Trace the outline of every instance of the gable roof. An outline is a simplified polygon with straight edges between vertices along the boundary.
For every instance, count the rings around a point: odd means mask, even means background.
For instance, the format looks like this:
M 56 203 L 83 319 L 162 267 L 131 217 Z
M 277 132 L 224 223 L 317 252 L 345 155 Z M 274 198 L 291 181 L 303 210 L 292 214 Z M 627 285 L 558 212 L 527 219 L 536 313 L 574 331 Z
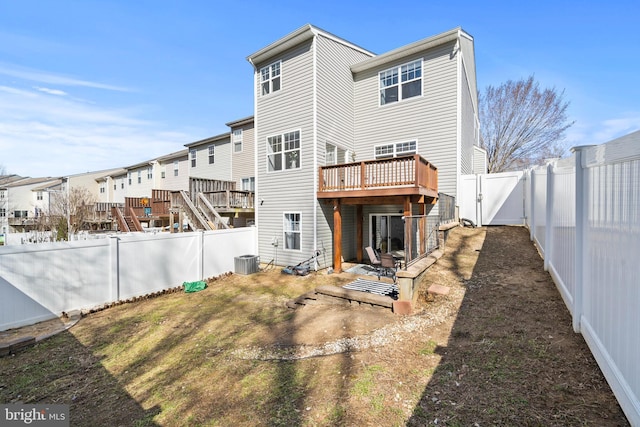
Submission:
M 457 40 L 460 35 L 463 34 L 472 39 L 471 36 L 464 32 L 460 27 L 456 28 L 398 48 L 381 55 L 366 60 L 351 66 L 351 72 L 357 73 L 387 64 L 406 57 L 419 52 Z
M 252 54 L 247 57 L 248 61 L 255 66 L 258 64 L 263 63 L 281 54 L 287 50 L 309 40 L 318 35 L 321 35 L 343 45 L 351 48 L 360 52 L 371 56 L 375 56 L 375 54 L 356 45 L 319 28 L 310 24 L 307 24 L 287 35 Z
M 189 148 L 195 147 L 201 145 L 208 144 L 225 140 L 227 138 L 231 139 L 230 138 L 230 134 L 231 133 L 228 132 L 221 134 L 190 143 L 183 145 Z

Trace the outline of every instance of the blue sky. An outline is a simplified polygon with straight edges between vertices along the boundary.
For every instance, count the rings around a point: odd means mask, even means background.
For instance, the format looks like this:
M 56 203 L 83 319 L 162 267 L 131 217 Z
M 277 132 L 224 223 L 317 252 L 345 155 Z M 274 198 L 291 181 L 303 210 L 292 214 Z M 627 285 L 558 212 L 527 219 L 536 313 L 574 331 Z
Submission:
M 305 24 L 310 23 L 378 54 L 459 26 L 474 36 L 478 89 L 534 74 L 541 86 L 565 90 L 571 120 L 577 121 L 568 133 L 566 145 L 599 144 L 640 128 L 640 36 L 637 27 L 640 16 L 640 1 L 518 1 L 396 2 L 371 0 L 359 2 L 325 0 L 317 2 L 109 0 L 0 0 L 0 165 L 6 172 L 27 176 L 59 176 L 126 166 L 183 149 L 185 144 L 228 131 L 224 123 L 253 115 L 252 68 L 245 57 Z

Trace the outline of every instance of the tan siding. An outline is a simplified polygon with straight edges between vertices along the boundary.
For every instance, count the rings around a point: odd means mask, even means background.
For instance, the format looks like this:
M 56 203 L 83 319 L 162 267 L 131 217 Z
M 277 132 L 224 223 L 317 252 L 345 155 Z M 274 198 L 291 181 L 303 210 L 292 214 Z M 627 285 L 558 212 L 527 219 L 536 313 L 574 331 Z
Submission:
M 178 160 L 178 176 L 174 176 L 174 165 L 173 163 L 174 159 L 168 161 L 162 164 L 161 169 L 164 169 L 165 174 L 165 178 L 161 180 L 161 189 L 166 190 L 189 190 L 189 164 L 188 157 L 185 156 L 174 160 Z
M 225 140 L 213 142 L 209 144 L 203 144 L 193 148 L 197 149 L 196 158 L 196 168 L 190 167 L 189 176 L 199 178 L 223 180 L 231 180 L 231 147 L 230 138 Z M 208 147 L 215 144 L 215 158 L 213 164 L 209 164 Z M 189 165 L 191 164 L 189 159 Z
M 457 100 L 456 58 L 451 56 L 454 42 L 423 53 L 423 96 L 384 106 L 379 106 L 378 72 L 395 65 L 411 61 L 420 57 L 415 55 L 393 64 L 361 73 L 356 76 L 355 121 L 355 130 L 356 160 L 366 160 L 374 157 L 373 147 L 378 144 L 417 139 L 419 153 L 438 168 L 440 191 L 455 193 L 456 186 Z
M 243 134 L 243 147 L 242 151 L 237 153 L 234 151 L 233 142 L 231 144 L 232 157 L 233 161 L 232 174 L 232 180 L 237 183 L 237 189 L 241 188 L 243 178 L 255 177 L 255 166 L 254 162 L 255 152 L 255 129 L 253 124 L 250 124 L 242 126 Z

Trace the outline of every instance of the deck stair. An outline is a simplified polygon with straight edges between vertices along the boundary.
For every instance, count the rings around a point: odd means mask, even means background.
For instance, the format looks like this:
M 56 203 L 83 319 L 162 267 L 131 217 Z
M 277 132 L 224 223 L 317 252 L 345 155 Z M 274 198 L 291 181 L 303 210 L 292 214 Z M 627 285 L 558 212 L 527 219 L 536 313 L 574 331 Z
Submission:
M 197 206 L 203 214 L 206 217 L 210 224 L 214 224 L 214 229 L 224 228 L 229 229 L 228 218 L 222 217 L 216 210 L 210 202 L 204 195 L 202 192 L 199 192 L 197 198 Z
M 288 302 L 287 307 L 294 309 L 305 305 L 324 304 L 348 304 L 354 306 L 358 306 L 363 305 L 367 306 L 382 307 L 392 309 L 397 293 L 397 285 L 370 281 L 363 279 L 357 279 L 356 281 L 342 287 L 327 285 L 319 286 L 314 290 Z

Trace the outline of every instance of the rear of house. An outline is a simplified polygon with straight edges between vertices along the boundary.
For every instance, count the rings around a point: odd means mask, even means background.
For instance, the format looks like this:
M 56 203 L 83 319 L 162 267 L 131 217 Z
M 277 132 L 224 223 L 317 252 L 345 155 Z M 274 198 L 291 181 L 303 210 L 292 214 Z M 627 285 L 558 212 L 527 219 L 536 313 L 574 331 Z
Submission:
M 437 214 L 437 190 L 457 197 L 459 175 L 472 172 L 474 148 L 478 141 L 477 91 L 472 37 L 458 28 L 378 56 L 316 27 L 307 25 L 247 57 L 254 67 L 255 83 L 256 163 L 258 205 L 259 251 L 265 262 L 277 257 L 278 264 L 295 264 L 319 251 L 323 255 L 318 259 L 320 267 L 335 266 L 338 270 L 342 259 L 361 259 L 365 246 L 388 250 L 404 248 L 404 217 L 414 214 Z M 423 168 L 434 175 L 433 164 L 437 167 L 437 186 L 427 189 L 412 181 L 413 189 L 398 197 L 399 193 L 391 191 L 332 193 L 321 179 L 323 167 L 371 160 L 395 168 L 387 159 L 395 160 L 414 171 Z M 343 170 L 333 168 L 330 173 L 343 177 L 352 167 L 348 166 Z

